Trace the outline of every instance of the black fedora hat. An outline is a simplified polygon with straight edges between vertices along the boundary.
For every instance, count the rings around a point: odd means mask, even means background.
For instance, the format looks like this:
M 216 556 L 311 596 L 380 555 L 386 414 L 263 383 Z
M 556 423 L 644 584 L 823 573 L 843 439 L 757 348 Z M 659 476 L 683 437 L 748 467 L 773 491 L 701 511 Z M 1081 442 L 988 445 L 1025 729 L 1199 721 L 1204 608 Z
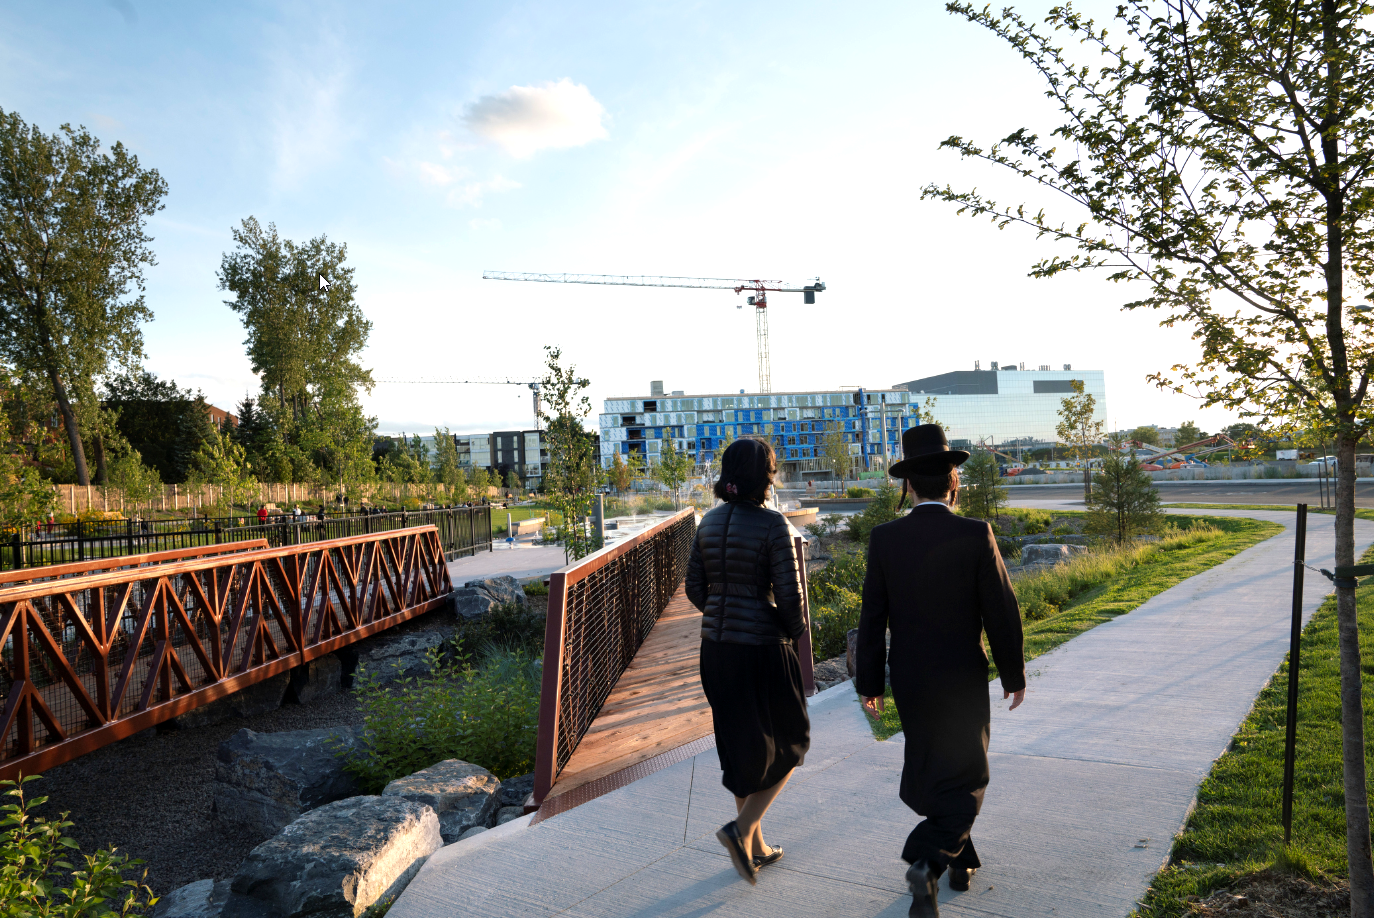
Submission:
M 938 475 L 946 473 L 953 467 L 961 465 L 971 456 L 967 450 L 950 450 L 944 429 L 939 424 L 923 424 L 909 429 L 902 434 L 903 459 L 892 466 L 889 473 L 892 477 L 901 478 L 923 474 Z

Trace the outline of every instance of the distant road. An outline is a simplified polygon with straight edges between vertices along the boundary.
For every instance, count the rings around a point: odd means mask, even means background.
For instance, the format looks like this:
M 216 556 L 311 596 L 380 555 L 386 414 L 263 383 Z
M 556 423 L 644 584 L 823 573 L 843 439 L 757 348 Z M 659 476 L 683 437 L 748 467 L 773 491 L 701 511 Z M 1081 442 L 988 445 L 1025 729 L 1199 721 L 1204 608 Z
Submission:
M 1273 480 L 1232 481 L 1156 482 L 1162 503 L 1178 502 L 1292 505 L 1305 502 L 1315 506 L 1320 504 L 1319 483 L 1313 479 L 1277 479 Z M 1007 488 L 1010 500 L 1081 500 L 1082 484 L 1060 485 L 1012 485 Z M 1361 479 L 1356 482 L 1356 507 L 1374 508 L 1374 479 Z

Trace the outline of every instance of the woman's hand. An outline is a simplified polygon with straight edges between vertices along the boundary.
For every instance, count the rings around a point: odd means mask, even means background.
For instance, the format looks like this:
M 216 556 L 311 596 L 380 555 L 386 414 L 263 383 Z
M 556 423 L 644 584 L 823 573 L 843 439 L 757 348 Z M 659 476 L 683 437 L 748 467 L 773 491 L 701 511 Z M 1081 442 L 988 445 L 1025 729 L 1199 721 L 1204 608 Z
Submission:
M 874 697 L 864 697 L 862 700 L 862 706 L 865 712 L 871 717 L 875 719 L 880 719 L 885 707 L 885 696 L 878 696 Z

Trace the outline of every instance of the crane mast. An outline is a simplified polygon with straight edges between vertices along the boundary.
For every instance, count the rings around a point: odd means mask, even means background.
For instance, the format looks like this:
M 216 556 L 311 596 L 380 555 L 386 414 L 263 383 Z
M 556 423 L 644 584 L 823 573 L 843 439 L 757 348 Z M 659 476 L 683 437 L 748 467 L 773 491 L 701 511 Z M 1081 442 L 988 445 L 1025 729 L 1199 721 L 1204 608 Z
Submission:
M 688 288 L 695 289 L 729 289 L 738 294 L 745 291 L 753 291 L 746 302 L 755 308 L 758 373 L 758 392 L 771 393 L 771 365 L 767 308 L 767 293 L 803 293 L 805 304 L 815 304 L 815 293 L 824 291 L 827 286 L 817 277 L 809 283 L 793 284 L 776 280 L 676 277 L 668 276 L 634 276 L 484 271 L 482 279 L 550 283 Z

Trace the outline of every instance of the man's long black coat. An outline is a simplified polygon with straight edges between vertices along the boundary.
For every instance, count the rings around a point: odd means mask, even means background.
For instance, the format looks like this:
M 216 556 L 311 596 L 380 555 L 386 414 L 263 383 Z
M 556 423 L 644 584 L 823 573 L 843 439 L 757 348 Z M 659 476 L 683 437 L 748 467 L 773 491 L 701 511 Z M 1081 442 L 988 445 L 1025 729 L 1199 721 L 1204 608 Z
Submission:
M 856 691 L 867 698 L 884 694 L 884 657 L 888 656 L 892 687 L 905 735 L 905 758 L 900 798 L 923 816 L 977 815 L 988 780 L 987 748 L 990 718 L 987 657 L 980 637 L 985 632 L 1004 690 L 1015 693 L 1025 687 L 1022 626 L 1018 605 L 989 524 L 956 515 L 942 504 L 918 505 L 909 515 L 875 528 L 871 534 L 856 657 Z M 886 652 L 886 631 L 892 631 L 890 654 Z

